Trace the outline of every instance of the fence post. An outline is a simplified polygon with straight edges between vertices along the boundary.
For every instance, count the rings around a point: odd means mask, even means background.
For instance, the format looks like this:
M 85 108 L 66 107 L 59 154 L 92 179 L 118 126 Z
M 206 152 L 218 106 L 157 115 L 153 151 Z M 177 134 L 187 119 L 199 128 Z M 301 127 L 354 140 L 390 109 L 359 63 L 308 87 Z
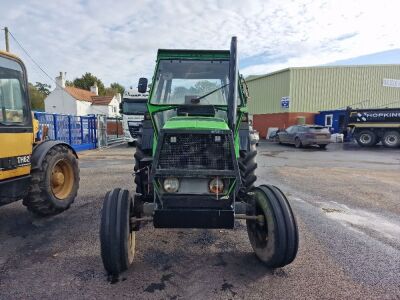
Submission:
M 84 140 L 83 139 L 83 125 L 82 116 L 80 116 L 80 123 L 81 137 L 81 143 L 82 145 Z
M 118 119 L 119 118 L 115 117 L 116 121 L 116 133 L 117 139 L 119 137 L 118 134 L 119 129 L 118 126 Z
M 58 139 L 57 126 L 57 117 L 54 113 L 53 115 L 54 129 L 54 139 L 56 140 Z
M 93 116 L 92 121 L 94 129 L 94 138 L 95 136 L 94 144 L 94 148 L 101 148 L 97 146 L 98 144 L 98 139 L 97 135 L 98 131 L 97 120 L 97 116 Z
M 87 117 L 87 127 L 88 137 L 88 141 L 86 142 L 91 143 L 91 134 L 90 123 L 90 119 L 91 118 Z
M 68 121 L 69 137 L 69 143 L 72 147 L 72 135 L 71 120 L 71 116 L 68 116 Z

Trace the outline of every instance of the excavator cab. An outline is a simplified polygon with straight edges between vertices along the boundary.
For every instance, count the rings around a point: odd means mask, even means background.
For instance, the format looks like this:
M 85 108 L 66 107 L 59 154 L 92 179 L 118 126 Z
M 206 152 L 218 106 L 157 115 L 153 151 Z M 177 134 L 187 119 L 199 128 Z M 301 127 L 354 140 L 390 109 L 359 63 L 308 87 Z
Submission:
M 25 206 L 31 211 L 39 215 L 53 215 L 61 212 L 70 207 L 76 196 L 79 185 L 79 170 L 76 153 L 71 146 L 61 141 L 36 141 L 35 139 L 38 128 L 38 122 L 34 119 L 29 102 L 27 73 L 23 62 L 17 57 L 7 52 L 0 51 L 0 206 L 22 199 Z

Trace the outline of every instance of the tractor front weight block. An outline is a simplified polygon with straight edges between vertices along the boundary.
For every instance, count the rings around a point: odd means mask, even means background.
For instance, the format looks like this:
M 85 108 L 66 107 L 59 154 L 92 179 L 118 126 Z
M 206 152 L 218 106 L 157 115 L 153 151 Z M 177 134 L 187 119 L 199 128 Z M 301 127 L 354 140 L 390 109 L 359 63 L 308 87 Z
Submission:
M 221 229 L 234 229 L 234 210 L 209 210 L 203 209 L 199 210 L 177 209 L 161 209 L 159 210 L 155 210 L 153 221 L 155 228 L 198 228 Z

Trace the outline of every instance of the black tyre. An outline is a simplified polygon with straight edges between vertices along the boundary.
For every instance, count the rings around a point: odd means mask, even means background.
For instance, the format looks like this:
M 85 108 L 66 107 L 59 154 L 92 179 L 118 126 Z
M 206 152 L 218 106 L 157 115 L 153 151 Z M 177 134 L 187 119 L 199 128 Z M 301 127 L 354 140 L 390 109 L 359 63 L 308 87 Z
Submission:
M 100 232 L 101 254 L 102 259 L 105 270 L 111 275 L 117 275 L 128 269 L 133 260 L 135 251 L 135 232 L 130 229 L 130 218 L 133 210 L 132 199 L 129 193 L 129 191 L 116 188 L 106 194 L 103 205 L 102 212 Z
M 301 141 L 299 137 L 296 137 L 294 143 L 296 148 L 302 148 L 303 146 Z
M 249 220 L 246 221 L 249 240 L 256 255 L 263 263 L 269 267 L 275 268 L 282 267 L 292 262 L 296 256 L 298 248 L 298 229 L 294 215 L 287 199 L 280 189 L 271 185 L 263 185 L 253 189 L 254 196 L 252 198 L 253 210 L 247 213 L 253 215 L 264 215 L 265 221 L 261 223 L 259 221 Z
M 44 216 L 54 215 L 62 212 L 69 208 L 74 201 L 79 187 L 79 169 L 77 159 L 69 147 L 62 145 L 56 145 L 48 151 L 42 163 L 41 168 L 32 170 L 31 175 L 32 175 L 31 184 L 28 194 L 23 200 L 23 204 L 31 211 L 37 215 Z
M 386 147 L 393 148 L 400 146 L 400 133 L 396 131 L 386 131 L 383 136 L 382 140 L 382 144 Z
M 322 149 L 326 149 L 327 145 L 328 144 L 321 144 L 318 146 Z
M 255 170 L 257 169 L 256 156 L 257 154 L 256 145 L 251 143 L 249 151 L 244 150 L 240 150 L 240 158 L 238 159 L 238 163 L 240 171 L 241 179 L 242 183 L 241 188 L 242 186 L 242 191 L 246 193 L 252 189 L 257 178 L 255 174 Z
M 140 201 L 152 201 L 152 189 L 151 184 L 149 187 L 149 174 L 151 166 L 152 165 L 148 165 L 148 166 L 141 169 L 140 161 L 147 158 L 151 158 L 151 150 L 148 149 L 144 150 L 142 148 L 141 138 L 140 136 L 136 142 L 136 151 L 134 155 L 135 163 L 134 170 L 135 172 L 140 171 L 135 175 L 136 193 L 135 198 L 135 202 Z
M 377 140 L 377 136 L 376 135 L 373 131 L 369 130 L 362 130 L 356 134 L 355 138 L 358 144 L 363 147 L 369 147 L 375 145 Z

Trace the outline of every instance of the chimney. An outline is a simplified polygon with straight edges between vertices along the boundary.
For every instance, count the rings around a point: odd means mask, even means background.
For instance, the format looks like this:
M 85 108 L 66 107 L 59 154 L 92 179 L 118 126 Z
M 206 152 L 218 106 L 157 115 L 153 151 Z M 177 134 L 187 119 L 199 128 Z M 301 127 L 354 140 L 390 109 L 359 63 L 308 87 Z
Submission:
M 95 85 L 90 87 L 90 90 L 93 94 L 94 92 L 97 97 L 98 95 L 98 89 L 96 81 L 94 84 Z
M 60 72 L 60 75 L 55 78 L 56 82 L 56 89 L 66 88 L 65 87 L 65 82 L 66 72 Z
M 121 103 L 121 95 L 122 94 L 118 93 L 115 95 L 118 102 L 119 103 Z

